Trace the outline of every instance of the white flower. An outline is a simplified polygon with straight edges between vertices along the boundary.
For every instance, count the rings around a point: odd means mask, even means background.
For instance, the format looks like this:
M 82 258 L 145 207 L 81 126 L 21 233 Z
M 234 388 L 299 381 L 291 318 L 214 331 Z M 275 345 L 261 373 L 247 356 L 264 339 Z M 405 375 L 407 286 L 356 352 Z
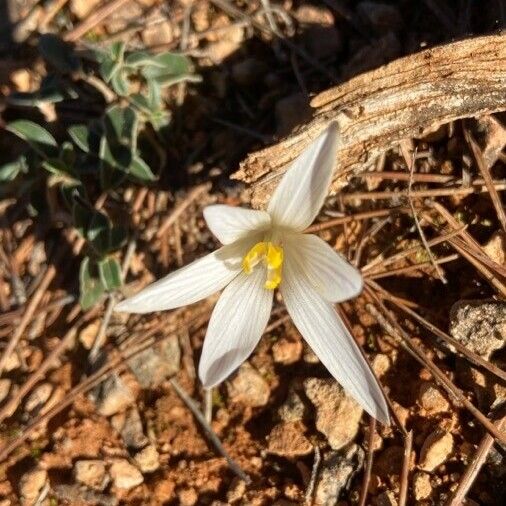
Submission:
M 295 325 L 324 365 L 350 395 L 354 397 L 368 413 L 384 423 L 389 423 L 388 409 L 382 391 L 355 341 L 336 312 L 334 304 L 357 296 L 362 290 L 363 282 L 360 273 L 318 236 L 302 233 L 312 222 L 322 206 L 330 184 L 337 157 L 337 125 L 333 124 L 294 161 L 272 196 L 266 212 L 215 204 L 204 209 L 204 217 L 210 229 L 225 246 L 152 284 L 138 294 L 118 304 L 116 310 L 137 313 L 167 310 L 193 303 L 225 288 L 212 313 L 204 343 L 199 368 L 199 375 L 206 388 L 217 385 L 230 375 L 254 350 L 267 324 L 272 306 L 274 289 L 279 287 L 287 309 Z

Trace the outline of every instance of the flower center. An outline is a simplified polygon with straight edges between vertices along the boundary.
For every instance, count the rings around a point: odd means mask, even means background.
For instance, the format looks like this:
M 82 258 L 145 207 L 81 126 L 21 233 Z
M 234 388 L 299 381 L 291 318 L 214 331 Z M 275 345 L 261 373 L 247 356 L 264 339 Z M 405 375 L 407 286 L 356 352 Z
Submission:
M 243 270 L 246 274 L 250 274 L 256 265 L 263 262 L 267 268 L 267 278 L 264 286 L 266 289 L 273 290 L 278 287 L 282 279 L 281 273 L 284 255 L 283 248 L 271 242 L 259 242 L 253 246 L 244 257 L 242 263 Z

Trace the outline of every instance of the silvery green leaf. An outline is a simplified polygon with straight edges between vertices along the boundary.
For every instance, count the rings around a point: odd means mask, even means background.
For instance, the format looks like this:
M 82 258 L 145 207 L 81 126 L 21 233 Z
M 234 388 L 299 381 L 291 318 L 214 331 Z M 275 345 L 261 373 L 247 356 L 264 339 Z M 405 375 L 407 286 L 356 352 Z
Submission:
M 6 182 L 14 180 L 18 175 L 20 173 L 27 173 L 28 169 L 27 161 L 25 156 L 21 154 L 16 160 L 12 161 L 0 166 L 0 182 Z
M 100 279 L 96 277 L 92 276 L 90 269 L 90 257 L 85 257 L 81 263 L 80 270 L 80 304 L 83 310 L 89 309 L 97 303 L 105 292 L 105 288 Z
M 135 145 L 135 140 L 137 135 L 138 125 L 138 117 L 135 110 L 131 107 L 123 107 L 116 105 L 107 110 L 104 119 L 105 130 L 108 138 L 115 142 L 131 146 L 131 145 Z
M 155 56 L 151 59 L 149 65 L 144 66 L 141 72 L 145 79 L 156 78 L 162 75 L 168 75 L 177 76 L 191 74 L 192 70 L 192 65 L 190 59 L 183 55 L 167 52 Z
M 110 83 L 113 89 L 118 95 L 123 96 L 127 96 L 129 92 L 129 83 L 128 79 L 126 75 L 123 71 L 118 71 L 110 78 Z
M 147 65 L 153 63 L 154 55 L 151 54 L 145 51 L 139 51 L 128 54 L 124 61 L 126 66 L 133 67 L 139 67 Z
M 63 73 L 68 73 L 80 71 L 80 62 L 74 53 L 72 47 L 53 34 L 42 34 L 39 39 L 38 48 L 41 55 L 44 59 L 59 71 Z
M 98 262 L 98 270 L 100 278 L 102 284 L 106 289 L 110 291 L 119 288 L 122 284 L 121 273 L 121 269 L 119 264 L 117 260 L 113 258 L 107 258 Z
M 142 181 L 153 181 L 157 179 L 153 173 L 150 168 L 144 160 L 138 156 L 134 156 L 134 157 L 128 171 L 129 175 L 130 175 Z
M 7 124 L 6 129 L 24 140 L 34 149 L 43 156 L 55 156 L 57 153 L 57 143 L 53 136 L 45 129 L 36 123 L 28 120 L 17 120 Z

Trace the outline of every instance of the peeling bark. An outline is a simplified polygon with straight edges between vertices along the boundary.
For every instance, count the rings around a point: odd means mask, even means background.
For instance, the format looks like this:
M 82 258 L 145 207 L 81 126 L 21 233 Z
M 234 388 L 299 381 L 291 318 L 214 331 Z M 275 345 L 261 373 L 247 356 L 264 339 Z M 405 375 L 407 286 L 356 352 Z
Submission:
M 294 158 L 334 119 L 338 122 L 341 132 L 338 165 L 332 190 L 336 191 L 346 185 L 346 175 L 366 169 L 376 160 L 377 156 L 407 138 L 417 138 L 440 125 L 454 120 L 506 110 L 506 35 L 493 35 L 464 40 L 420 52 L 358 76 L 343 84 L 325 91 L 314 97 L 310 104 L 314 111 L 312 120 L 275 145 L 250 154 L 232 177 L 251 185 L 253 206 L 258 207 L 264 205 L 280 177 Z

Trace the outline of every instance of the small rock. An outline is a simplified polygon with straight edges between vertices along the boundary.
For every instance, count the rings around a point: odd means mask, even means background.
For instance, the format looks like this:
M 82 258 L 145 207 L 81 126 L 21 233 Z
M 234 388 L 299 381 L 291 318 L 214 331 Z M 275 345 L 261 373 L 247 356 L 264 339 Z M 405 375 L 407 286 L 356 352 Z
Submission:
M 75 462 L 73 470 L 74 476 L 76 481 L 98 491 L 103 491 L 108 484 L 110 480 L 107 472 L 105 463 L 100 460 L 79 460 Z
M 155 471 L 160 467 L 159 458 L 159 453 L 154 445 L 150 444 L 136 454 L 134 458 L 142 473 L 150 473 Z
M 0 379 L 0 403 L 6 398 L 9 393 L 12 381 L 6 378 L 2 378 L 4 379 Z
M 448 459 L 453 450 L 453 437 L 451 433 L 439 430 L 436 430 L 428 436 L 422 446 L 420 454 L 420 469 L 431 472 Z
M 247 406 L 256 407 L 265 406 L 269 399 L 270 393 L 270 389 L 268 384 L 262 376 L 249 363 L 244 363 L 239 369 L 236 375 L 228 385 L 229 395 L 233 402 L 237 402 Z
M 128 361 L 128 363 L 140 384 L 144 388 L 151 388 L 156 387 L 163 383 L 164 381 L 178 372 L 180 367 L 180 360 L 181 354 L 177 336 L 171 336 L 152 347 L 147 349 Z
M 377 506 L 397 506 L 398 502 L 395 495 L 393 491 L 389 490 L 383 492 L 376 497 L 374 501 L 374 505 Z
M 121 434 L 123 441 L 128 448 L 133 449 L 140 450 L 148 444 L 148 439 L 144 433 L 142 421 L 139 413 L 137 409 L 134 407 L 125 412 L 115 415 L 111 421 L 114 428 Z
M 375 373 L 377 377 L 381 377 L 387 373 L 391 366 L 390 358 L 385 354 L 379 353 L 374 356 L 372 363 L 372 368 Z
M 450 314 L 451 323 L 450 328 L 451 335 L 469 349 L 487 359 L 489 359 L 491 355 L 495 350 L 503 348 L 506 343 L 506 303 L 499 301 L 476 301 L 462 300 L 453 305 Z
M 275 342 L 272 348 L 273 357 L 275 362 L 280 364 L 287 365 L 292 364 L 300 360 L 302 355 L 303 347 L 301 340 L 291 340 L 283 338 Z
M 364 451 L 357 445 L 352 445 L 345 450 L 339 452 L 335 451 L 331 451 L 326 454 L 321 465 L 316 484 L 314 498 L 314 503 L 320 506 L 336 506 L 341 493 L 348 487 L 354 475 L 361 469 L 364 459 Z
M 296 126 L 306 121 L 311 117 L 312 113 L 308 98 L 304 93 L 296 93 L 283 98 L 276 103 L 275 108 L 275 114 L 277 126 L 277 134 L 280 136 L 285 136 Z
M 423 382 L 420 388 L 419 399 L 421 407 L 431 414 L 434 414 L 448 411 L 450 405 L 448 401 L 437 387 L 433 384 L 429 382 Z
M 79 340 L 83 346 L 87 350 L 91 350 L 97 336 L 99 329 L 101 323 L 99 319 L 93 321 L 89 324 L 84 327 L 79 333 Z
M 325 7 L 319 7 L 305 4 L 298 7 L 295 11 L 294 15 L 297 20 L 302 24 L 312 24 L 326 26 L 333 26 L 335 21 L 331 10 Z
M 274 427 L 268 437 L 268 447 L 267 451 L 272 454 L 288 458 L 293 458 L 308 455 L 313 451 L 313 446 L 304 434 L 305 430 L 305 426 L 298 420 L 293 422 L 284 422 L 279 424 Z
M 488 256 L 495 262 L 502 266 L 506 265 L 506 234 L 502 231 L 496 231 L 492 236 L 487 243 L 483 245 L 483 249 Z
M 236 477 L 233 480 L 227 492 L 227 501 L 231 504 L 240 503 L 243 499 L 246 492 L 247 488 L 245 481 L 240 479 Z
M 187 489 L 183 489 L 178 492 L 179 502 L 180 506 L 193 506 L 197 503 L 198 499 L 198 495 L 194 488 L 189 488 Z
M 142 31 L 142 38 L 145 46 L 158 46 L 167 45 L 174 41 L 174 31 L 172 25 L 169 21 L 164 21 L 164 22 L 152 24 L 153 25 L 146 25 Z
M 397 31 L 403 28 L 403 21 L 399 11 L 395 6 L 389 4 L 369 1 L 362 1 L 357 6 L 357 10 L 360 15 L 379 33 L 383 34 L 392 31 Z
M 29 92 L 31 85 L 31 76 L 28 70 L 24 69 L 19 69 L 14 71 L 10 75 L 10 79 L 14 85 L 17 91 L 22 92 Z
M 6 361 L 4 367 L 5 372 L 9 372 L 13 370 L 18 369 L 21 365 L 20 359 L 17 352 L 12 352 L 8 357 Z
M 35 504 L 42 490 L 46 483 L 48 476 L 46 469 L 35 469 L 23 474 L 19 483 L 19 490 L 23 506 L 31 506 Z
M 208 46 L 206 52 L 211 61 L 215 64 L 219 64 L 225 59 L 233 53 L 238 50 L 244 38 L 244 28 L 238 25 L 234 27 L 231 26 L 226 16 L 215 17 L 212 27 L 214 29 L 221 28 L 226 26 L 227 30 L 223 32 L 213 41 Z M 215 38 L 209 35 L 208 40 Z
M 291 389 L 285 401 L 278 409 L 278 415 L 280 419 L 286 422 L 290 422 L 300 420 L 302 420 L 304 415 L 305 410 L 305 406 L 300 396 L 295 390 Z
M 426 473 L 422 472 L 416 472 L 413 478 L 413 492 L 416 500 L 419 501 L 424 500 L 429 498 L 432 492 L 432 486 L 430 480 L 430 475 Z
M 42 383 L 35 388 L 28 398 L 25 404 L 25 410 L 29 413 L 33 411 L 37 408 L 39 408 L 47 402 L 53 390 L 53 386 L 49 383 Z
M 114 486 L 121 489 L 129 490 L 137 486 L 143 482 L 143 476 L 137 468 L 124 459 L 120 459 L 113 462 L 110 468 L 110 474 L 113 480 Z
M 74 16 L 75 16 L 79 19 L 85 18 L 89 13 L 93 11 L 96 6 L 102 1 L 100 0 L 71 0 L 70 5 L 70 10 Z
M 124 410 L 134 402 L 137 396 L 137 393 L 133 387 L 122 378 L 116 375 L 112 375 L 104 381 L 101 387 L 99 397 L 97 401 L 98 412 L 103 416 L 110 416 Z
M 336 451 L 351 442 L 355 437 L 359 428 L 359 423 L 362 416 L 362 409 L 355 400 L 347 395 L 344 390 L 338 383 L 333 380 L 327 380 L 316 378 L 310 378 L 304 381 L 304 386 L 306 394 L 311 401 L 315 406 L 317 412 L 316 417 L 316 428 L 326 436 L 330 446 Z

